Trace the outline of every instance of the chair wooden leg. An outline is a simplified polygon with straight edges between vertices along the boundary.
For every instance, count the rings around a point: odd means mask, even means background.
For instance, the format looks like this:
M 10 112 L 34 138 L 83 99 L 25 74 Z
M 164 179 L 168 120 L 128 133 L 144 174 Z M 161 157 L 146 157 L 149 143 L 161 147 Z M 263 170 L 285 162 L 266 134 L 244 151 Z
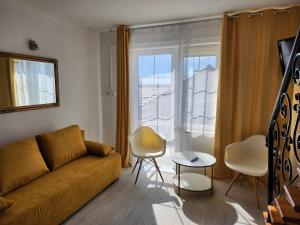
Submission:
M 140 163 L 138 171 L 135 182 L 136 185 L 138 179 L 141 168 L 143 160 L 141 157 L 140 162 Z
M 260 205 L 259 202 L 259 198 L 257 190 L 258 179 L 260 179 L 258 177 L 254 177 L 252 178 L 253 182 L 253 186 L 256 197 L 257 202 L 257 206 L 259 209 Z
M 243 182 L 245 178 L 245 176 L 241 174 L 240 185 L 241 187 L 243 184 Z
M 138 158 L 136 162 L 132 171 L 133 174 L 134 172 L 136 167 L 140 160 L 140 158 Z
M 267 189 L 268 188 L 268 184 L 267 177 L 265 176 L 261 177 L 258 177 L 258 181 L 261 181 L 264 185 Z
M 226 197 L 228 193 L 232 187 L 238 177 L 239 177 L 240 173 L 236 172 L 236 174 L 235 174 L 233 179 L 228 188 L 225 194 Z
M 157 170 L 162 180 L 163 183 L 164 181 L 164 180 L 161 173 L 156 161 L 155 158 L 152 158 L 152 159 Z

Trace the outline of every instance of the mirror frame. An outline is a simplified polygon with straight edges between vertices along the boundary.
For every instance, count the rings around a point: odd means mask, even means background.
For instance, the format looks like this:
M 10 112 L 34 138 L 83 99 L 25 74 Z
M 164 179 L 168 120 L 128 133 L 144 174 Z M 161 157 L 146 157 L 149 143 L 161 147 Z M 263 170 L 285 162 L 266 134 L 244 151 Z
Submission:
M 0 108 L 0 114 L 13 112 L 24 111 L 32 110 L 49 108 L 54 107 L 60 107 L 59 83 L 58 67 L 58 63 L 57 59 L 37 56 L 27 55 L 15 53 L 4 52 L 0 52 L 0 57 L 5 57 L 17 59 L 35 61 L 41 62 L 52 63 L 54 64 L 55 80 L 56 101 L 55 103 L 41 104 L 24 106 L 20 106 L 3 109 Z

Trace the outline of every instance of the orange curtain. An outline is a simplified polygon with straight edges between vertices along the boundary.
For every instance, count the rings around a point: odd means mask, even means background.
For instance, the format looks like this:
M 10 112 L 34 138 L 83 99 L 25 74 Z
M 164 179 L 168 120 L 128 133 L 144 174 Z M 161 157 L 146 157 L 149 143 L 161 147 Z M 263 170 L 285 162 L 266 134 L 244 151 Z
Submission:
M 17 85 L 16 80 L 16 76 L 14 67 L 15 65 L 15 59 L 11 59 L 10 57 L 9 62 L 9 66 L 10 82 L 10 89 L 12 102 L 12 106 L 15 107 L 17 106 L 17 100 L 16 83 Z
M 1 109 L 10 108 L 16 106 L 15 87 L 14 89 L 15 84 L 14 77 L 15 77 L 14 70 L 14 63 L 13 59 L 6 58 L 2 57 L 4 58 L 0 58 L 0 107 Z
M 261 134 L 266 135 L 267 128 L 279 89 L 282 77 L 277 45 L 277 40 L 295 36 L 300 23 L 300 7 L 297 6 L 286 9 L 278 10 L 272 9 L 264 10 L 257 13 L 240 13 L 231 17 L 225 15 L 223 18 L 222 37 L 220 74 L 219 82 L 218 99 L 214 153 L 217 159 L 217 163 L 215 167 L 215 173 L 216 177 L 222 177 L 231 176 L 231 171 L 227 169 L 224 163 L 224 156 L 225 146 L 231 143 L 243 140 L 248 137 L 255 134 Z
M 116 151 L 121 154 L 122 167 L 126 167 L 130 166 L 129 155 L 130 154 L 129 149 L 128 143 L 129 127 L 129 92 L 130 94 L 129 85 L 129 35 L 130 35 L 129 31 L 126 27 L 122 25 L 117 28 L 117 113 L 116 136 Z

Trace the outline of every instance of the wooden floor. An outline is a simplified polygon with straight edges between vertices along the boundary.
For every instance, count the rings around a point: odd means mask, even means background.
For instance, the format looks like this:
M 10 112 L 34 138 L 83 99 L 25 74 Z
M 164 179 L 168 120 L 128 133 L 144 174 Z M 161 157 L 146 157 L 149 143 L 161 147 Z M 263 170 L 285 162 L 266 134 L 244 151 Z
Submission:
M 182 198 L 178 197 L 174 190 L 172 182 L 172 178 L 174 174 L 163 172 L 166 183 L 162 184 L 160 179 L 154 168 L 148 167 L 141 173 L 137 184 L 134 185 L 135 174 L 132 175 L 130 169 L 123 170 L 121 178 L 104 191 L 97 196 L 84 207 L 63 223 L 65 225 L 178 225 L 188 225 L 192 224 L 211 225 L 224 225 L 239 224 L 243 225 L 250 224 L 264 224 L 261 212 L 256 206 L 256 200 L 254 194 L 250 185 L 246 183 L 241 185 L 237 184 L 233 187 L 227 198 L 224 194 L 230 180 L 215 180 L 214 185 L 214 191 L 212 197 L 209 192 L 200 193 L 190 192 L 182 192 Z M 264 186 L 260 184 L 259 188 L 261 203 L 261 208 L 265 208 L 267 192 Z

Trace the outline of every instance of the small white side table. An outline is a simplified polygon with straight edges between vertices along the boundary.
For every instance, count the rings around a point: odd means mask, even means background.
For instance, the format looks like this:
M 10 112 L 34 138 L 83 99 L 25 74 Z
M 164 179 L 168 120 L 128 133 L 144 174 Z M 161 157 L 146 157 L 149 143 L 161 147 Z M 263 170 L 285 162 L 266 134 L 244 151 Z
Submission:
M 178 187 L 178 195 L 180 196 L 181 189 L 198 192 L 210 190 L 212 195 L 213 183 L 213 167 L 216 162 L 216 158 L 209 154 L 199 152 L 189 151 L 184 151 L 182 152 L 177 152 L 172 155 L 171 159 L 176 165 L 176 174 L 173 178 L 173 182 L 176 187 Z M 187 173 L 180 173 L 180 167 L 182 166 L 194 168 L 205 168 L 205 173 L 204 175 L 196 173 L 191 172 Z M 211 179 L 206 174 L 206 168 L 211 167 Z M 196 157 L 200 158 L 194 162 L 189 161 Z

